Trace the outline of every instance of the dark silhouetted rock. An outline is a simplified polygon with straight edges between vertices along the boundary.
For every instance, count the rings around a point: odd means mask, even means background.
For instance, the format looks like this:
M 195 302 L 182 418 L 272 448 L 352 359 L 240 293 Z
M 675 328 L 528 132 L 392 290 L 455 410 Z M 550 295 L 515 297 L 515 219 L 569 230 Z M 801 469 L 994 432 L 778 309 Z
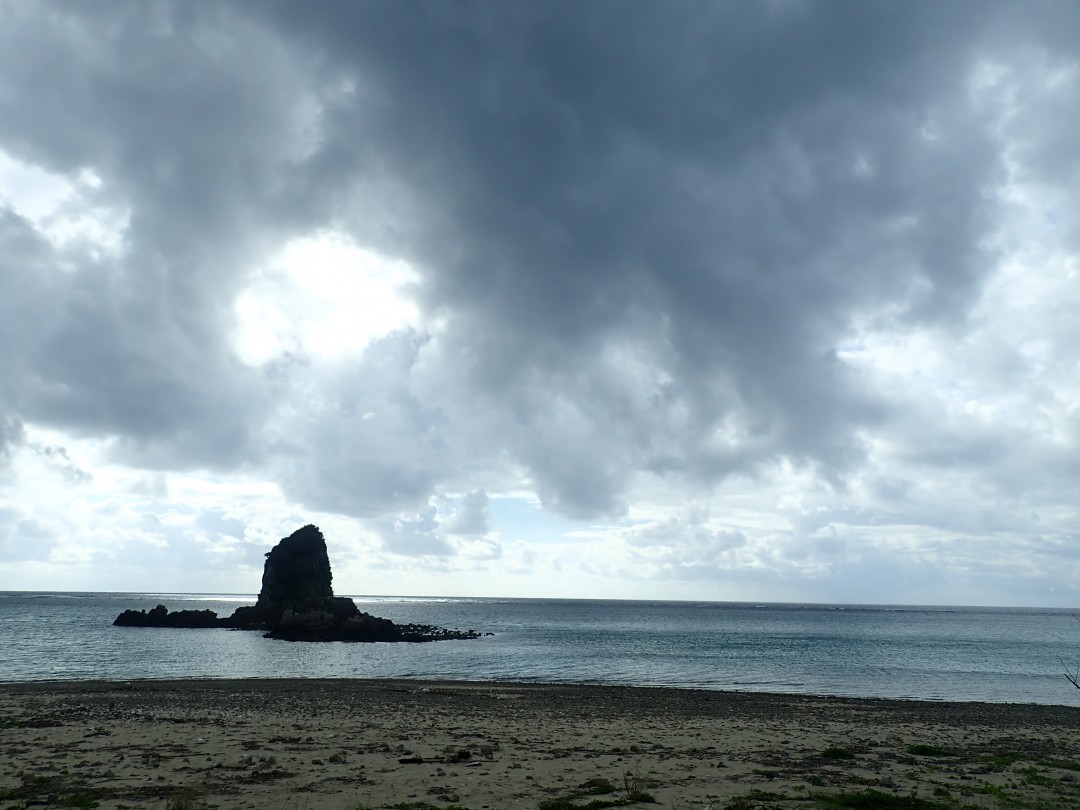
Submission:
M 350 598 L 333 596 L 331 570 L 324 537 L 315 525 L 306 525 L 278 543 L 266 556 L 261 589 L 255 605 L 237 608 L 229 618 L 220 618 L 211 610 L 170 612 L 162 604 L 149 611 L 125 610 L 114 622 L 114 626 L 149 627 L 227 628 L 265 631 L 265 637 L 291 641 L 412 642 L 476 638 L 480 635 L 472 631 L 460 631 L 425 625 L 398 625 L 389 620 L 361 612 Z
M 334 598 L 332 587 L 332 574 L 324 537 L 317 527 L 309 524 L 283 539 L 267 553 L 259 596 L 255 606 L 238 608 L 225 622 L 227 626 L 246 629 L 271 629 L 279 625 L 287 613 L 328 613 L 343 619 L 359 612 L 350 599 Z
M 210 610 L 184 610 L 170 613 L 164 605 L 159 605 L 149 611 L 141 611 L 129 610 L 123 612 L 112 623 L 117 626 L 140 627 L 205 629 L 221 626 L 221 621 L 215 612 Z
M 324 538 L 318 527 L 308 524 L 281 541 L 266 555 L 261 588 L 255 609 L 263 614 L 273 624 L 280 622 L 286 611 L 299 612 L 325 609 L 334 598 L 332 587 L 332 574 Z

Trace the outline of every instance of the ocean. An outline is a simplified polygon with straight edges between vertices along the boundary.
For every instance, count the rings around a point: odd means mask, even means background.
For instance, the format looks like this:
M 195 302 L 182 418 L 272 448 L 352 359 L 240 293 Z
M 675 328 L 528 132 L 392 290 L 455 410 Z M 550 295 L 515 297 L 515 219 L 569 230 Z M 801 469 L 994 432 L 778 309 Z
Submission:
M 253 595 L 0 592 L 0 681 L 109 680 L 197 678 L 397 678 L 614 684 L 886 698 L 1080 705 L 1080 692 L 1066 681 L 1059 657 L 1073 665 L 1080 657 L 1080 624 L 1070 610 L 991 608 L 449 598 L 353 597 L 360 609 L 398 622 L 431 624 L 493 633 L 478 640 L 409 644 L 309 644 L 267 640 L 254 631 L 115 628 L 110 623 L 124 608 L 146 609 L 162 602 L 172 610 L 208 608 L 226 616 L 240 604 L 254 604 Z

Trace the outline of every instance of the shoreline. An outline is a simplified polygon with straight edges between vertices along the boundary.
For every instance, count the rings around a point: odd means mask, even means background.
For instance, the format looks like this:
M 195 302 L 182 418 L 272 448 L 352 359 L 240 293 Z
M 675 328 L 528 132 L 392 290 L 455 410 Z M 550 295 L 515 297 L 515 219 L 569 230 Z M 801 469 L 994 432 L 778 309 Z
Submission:
M 502 687 L 526 689 L 560 688 L 648 690 L 750 697 L 757 696 L 796 700 L 808 699 L 909 705 L 946 706 L 978 705 L 992 707 L 1026 707 L 1038 710 L 1074 709 L 1080 713 L 1080 703 L 1065 702 L 1064 697 L 1072 696 L 1075 687 L 1062 685 L 1063 702 L 971 700 L 908 696 L 888 696 L 835 693 L 793 692 L 713 687 L 697 685 L 660 685 L 647 683 L 584 681 L 512 680 L 472 680 L 460 678 L 420 677 L 402 677 L 276 676 L 209 677 L 204 674 L 189 677 L 71 678 L 43 678 L 19 680 L 0 680 L 0 692 L 22 688 L 82 687 L 92 691 L 124 685 L 209 685 L 234 683 L 239 684 L 376 684 L 441 686 L 467 688 L 478 687 L 497 689 Z
M 426 690 L 434 689 L 496 692 L 500 690 L 596 694 L 610 691 L 636 694 L 641 697 L 666 695 L 704 700 L 723 698 L 735 704 L 822 702 L 908 709 L 923 709 L 931 713 L 938 709 L 957 718 L 972 716 L 966 709 L 985 708 L 991 714 L 1010 716 L 1018 712 L 1028 719 L 1036 717 L 1051 723 L 1073 714 L 1080 729 L 1080 705 L 1021 702 L 946 700 L 911 697 L 884 697 L 708 688 L 691 686 L 666 686 L 570 681 L 473 680 L 426 678 L 266 677 L 214 678 L 196 676 L 188 678 L 66 679 L 21 681 L 0 681 L 0 700 L 9 692 L 77 692 L 85 694 L 135 690 L 171 692 L 189 689 L 227 691 L 233 687 L 239 692 L 267 691 L 275 694 L 341 688 L 355 689 Z M 1072 693 L 1063 687 L 1063 696 Z
M 536 810 L 545 799 L 587 803 L 583 791 L 612 789 L 600 798 L 618 802 L 633 782 L 663 807 L 722 809 L 752 795 L 760 807 L 814 806 L 809 797 L 872 791 L 893 796 L 918 796 L 926 807 L 996 807 L 1006 802 L 1043 802 L 1045 806 L 1080 806 L 1080 708 L 1060 705 L 929 701 L 606 685 L 391 679 L 149 679 L 129 681 L 0 682 L 0 793 L 6 809 L 79 796 L 104 808 L 184 806 L 198 808 L 381 808 L 402 804 L 467 807 L 471 810 Z

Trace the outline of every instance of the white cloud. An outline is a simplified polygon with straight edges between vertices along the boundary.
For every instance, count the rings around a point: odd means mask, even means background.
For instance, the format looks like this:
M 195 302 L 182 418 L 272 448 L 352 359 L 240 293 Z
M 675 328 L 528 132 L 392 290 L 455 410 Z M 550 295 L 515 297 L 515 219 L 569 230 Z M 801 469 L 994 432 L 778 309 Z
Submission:
M 0 207 L 6 206 L 29 221 L 54 246 L 61 249 L 81 243 L 96 258 L 116 254 L 121 248 L 130 215 L 129 211 L 118 209 L 109 203 L 102 178 L 91 168 L 84 168 L 69 177 L 50 172 L 38 166 L 18 160 L 0 148 Z
M 404 261 L 388 259 L 357 246 L 342 234 L 328 233 L 289 241 L 261 270 L 256 271 L 236 301 L 237 326 L 234 344 L 240 357 L 247 363 L 259 365 L 290 353 L 330 358 L 359 353 L 373 341 L 392 332 L 421 326 L 419 312 L 409 292 L 419 277 Z

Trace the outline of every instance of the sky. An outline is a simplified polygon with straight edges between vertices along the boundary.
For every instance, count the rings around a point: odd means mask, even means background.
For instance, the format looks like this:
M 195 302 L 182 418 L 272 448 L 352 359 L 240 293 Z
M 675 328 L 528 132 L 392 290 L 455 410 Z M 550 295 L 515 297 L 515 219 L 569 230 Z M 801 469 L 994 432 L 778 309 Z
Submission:
M 1080 3 L 977 0 L 882 2 L 555 0 L 551 2 L 209 2 L 0 0 L 0 590 L 255 593 L 272 543 L 308 522 L 326 534 L 337 593 L 358 594 L 1057 606 L 1080 604 Z

